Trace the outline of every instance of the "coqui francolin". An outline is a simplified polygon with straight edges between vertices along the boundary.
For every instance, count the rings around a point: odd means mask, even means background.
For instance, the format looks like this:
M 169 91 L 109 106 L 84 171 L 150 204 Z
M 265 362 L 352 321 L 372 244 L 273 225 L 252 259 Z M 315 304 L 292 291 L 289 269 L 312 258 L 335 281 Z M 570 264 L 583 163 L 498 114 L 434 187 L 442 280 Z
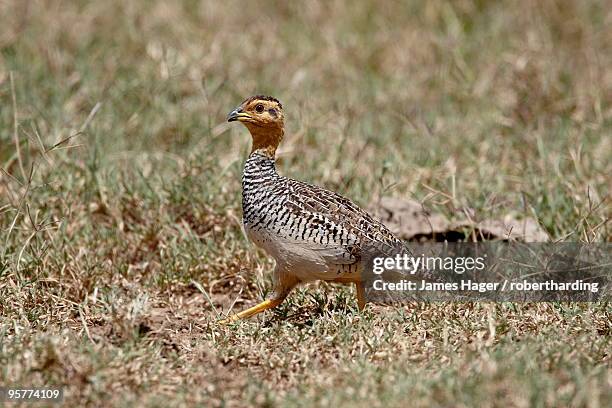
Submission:
M 252 150 L 245 164 L 242 180 L 243 225 L 248 237 L 276 261 L 274 273 L 274 290 L 271 297 L 255 306 L 224 319 L 223 323 L 249 317 L 279 305 L 294 287 L 300 283 L 321 280 L 356 284 L 358 307 L 362 310 L 366 302 L 361 270 L 366 267 L 366 250 L 383 252 L 403 246 L 402 242 L 382 224 L 347 198 L 321 187 L 278 175 L 275 165 L 275 153 L 284 136 L 284 117 L 283 106 L 275 97 L 257 95 L 247 98 L 226 117 L 229 122 L 238 121 L 245 125 L 252 137 Z

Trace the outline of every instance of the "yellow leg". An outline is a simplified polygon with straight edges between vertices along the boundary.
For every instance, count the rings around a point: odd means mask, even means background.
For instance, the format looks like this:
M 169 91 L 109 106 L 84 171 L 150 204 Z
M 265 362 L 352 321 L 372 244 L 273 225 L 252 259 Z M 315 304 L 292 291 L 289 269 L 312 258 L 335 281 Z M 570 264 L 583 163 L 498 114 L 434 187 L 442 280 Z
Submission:
M 275 271 L 275 289 L 270 300 L 266 300 L 258 304 L 239 313 L 230 316 L 220 321 L 219 324 L 227 324 L 242 319 L 248 318 L 269 309 L 271 309 L 281 304 L 288 295 L 292 288 L 296 286 L 299 281 L 294 276 L 280 272 L 277 268 Z
M 254 315 L 264 311 L 275 307 L 279 305 L 284 299 L 279 299 L 266 300 L 258 304 L 239 313 L 234 314 L 223 320 L 219 321 L 220 324 L 227 324 L 236 321 L 236 320 L 248 318 Z
M 365 307 L 366 302 L 365 297 L 365 290 L 362 282 L 356 282 L 355 285 L 356 285 L 357 297 L 358 307 L 360 311 L 363 311 Z

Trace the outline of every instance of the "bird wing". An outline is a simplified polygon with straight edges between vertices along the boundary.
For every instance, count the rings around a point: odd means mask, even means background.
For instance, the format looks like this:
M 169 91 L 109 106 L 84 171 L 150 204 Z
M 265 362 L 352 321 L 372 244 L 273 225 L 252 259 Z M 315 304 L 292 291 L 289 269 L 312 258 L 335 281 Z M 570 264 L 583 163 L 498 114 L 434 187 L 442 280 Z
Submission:
M 310 231 L 301 237 L 301 244 L 318 253 L 327 262 L 340 265 L 353 264 L 361 259 L 365 248 L 375 248 L 383 253 L 391 250 L 402 244 L 384 225 L 376 220 L 365 211 L 348 199 L 336 193 L 314 185 L 291 179 L 287 179 L 289 193 L 285 204 L 292 207 L 293 211 L 299 211 L 299 216 L 306 220 L 307 225 L 301 231 Z

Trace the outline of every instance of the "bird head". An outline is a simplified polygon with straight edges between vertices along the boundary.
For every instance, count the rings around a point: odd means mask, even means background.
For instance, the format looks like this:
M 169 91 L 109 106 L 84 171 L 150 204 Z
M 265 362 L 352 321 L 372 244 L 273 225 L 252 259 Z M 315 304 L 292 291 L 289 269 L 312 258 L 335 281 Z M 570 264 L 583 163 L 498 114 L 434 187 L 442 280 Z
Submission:
M 258 151 L 271 157 L 274 157 L 276 149 L 282 140 L 284 133 L 284 118 L 282 104 L 275 98 L 268 96 L 257 95 L 248 98 L 228 114 L 227 119 L 228 122 L 239 121 L 245 125 L 251 134 L 253 141 L 253 145 L 252 152 Z

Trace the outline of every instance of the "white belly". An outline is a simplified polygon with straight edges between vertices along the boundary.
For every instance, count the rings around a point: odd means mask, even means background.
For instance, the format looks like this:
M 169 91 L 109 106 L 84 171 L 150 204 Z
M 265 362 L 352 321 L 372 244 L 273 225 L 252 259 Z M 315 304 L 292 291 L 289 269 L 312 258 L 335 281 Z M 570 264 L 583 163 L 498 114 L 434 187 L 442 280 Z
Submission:
M 321 279 L 326 280 L 332 276 L 329 266 L 321 256 L 317 252 L 304 247 L 294 240 L 280 237 L 265 230 L 254 230 L 245 225 L 245 231 L 250 240 L 263 249 L 272 257 L 276 260 L 277 268 L 285 273 L 291 274 L 303 282 L 313 281 Z

